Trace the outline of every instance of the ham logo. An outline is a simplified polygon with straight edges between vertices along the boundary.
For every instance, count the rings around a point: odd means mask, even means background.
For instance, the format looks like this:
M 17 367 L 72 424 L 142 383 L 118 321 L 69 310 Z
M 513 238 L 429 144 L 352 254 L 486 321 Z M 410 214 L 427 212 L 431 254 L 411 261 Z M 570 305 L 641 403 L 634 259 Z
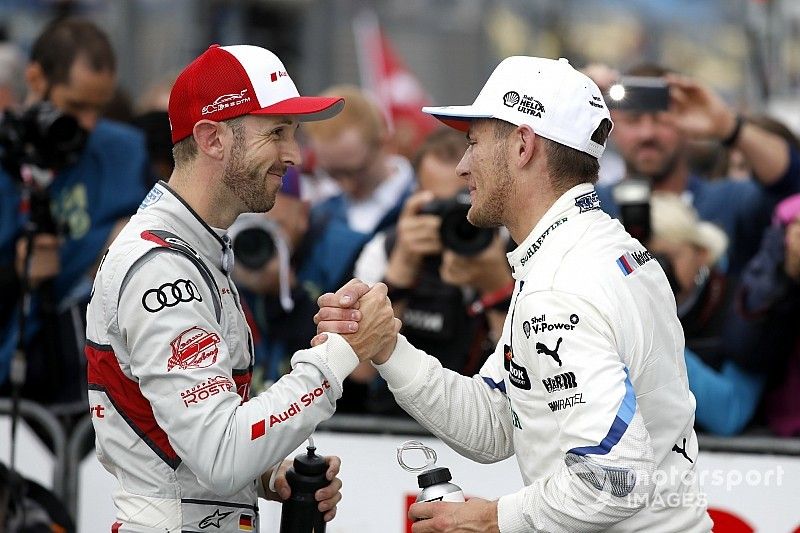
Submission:
M 216 334 L 195 326 L 184 331 L 170 343 L 172 354 L 168 361 L 167 371 L 171 371 L 174 366 L 184 370 L 196 368 L 205 368 L 215 363 L 219 352 L 218 344 L 221 338 Z

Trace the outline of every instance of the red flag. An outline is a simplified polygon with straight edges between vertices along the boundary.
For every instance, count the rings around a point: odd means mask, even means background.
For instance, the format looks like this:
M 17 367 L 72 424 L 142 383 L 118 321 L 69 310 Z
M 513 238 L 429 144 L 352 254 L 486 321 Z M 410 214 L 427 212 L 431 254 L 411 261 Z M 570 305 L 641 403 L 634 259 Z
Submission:
M 364 11 L 354 19 L 354 30 L 362 88 L 373 94 L 384 111 L 397 152 L 410 157 L 422 141 L 429 133 L 438 127 L 437 121 L 421 111 L 421 106 L 430 105 L 431 100 L 416 76 L 410 71 L 401 58 L 394 50 L 388 38 L 382 31 L 374 12 Z

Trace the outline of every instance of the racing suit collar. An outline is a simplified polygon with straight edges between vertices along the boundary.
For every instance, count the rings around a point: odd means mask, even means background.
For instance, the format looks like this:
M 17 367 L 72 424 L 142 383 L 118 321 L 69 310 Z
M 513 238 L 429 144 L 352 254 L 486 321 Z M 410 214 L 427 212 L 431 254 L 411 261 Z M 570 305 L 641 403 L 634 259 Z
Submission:
M 583 183 L 572 188 L 563 194 L 546 212 L 523 242 L 515 249 L 507 254 L 508 259 L 514 279 L 519 280 L 523 279 L 531 269 L 540 250 L 548 241 L 548 237 L 557 230 L 571 218 L 585 212 L 600 209 L 600 203 L 593 185 L 588 183 Z
M 226 234 L 221 235 L 207 224 L 166 182 L 159 181 L 148 194 L 139 210 L 158 217 L 172 225 L 176 234 L 218 269 L 227 273 L 232 267 L 232 260 L 229 265 L 224 264 L 226 256 L 232 253 L 229 240 Z

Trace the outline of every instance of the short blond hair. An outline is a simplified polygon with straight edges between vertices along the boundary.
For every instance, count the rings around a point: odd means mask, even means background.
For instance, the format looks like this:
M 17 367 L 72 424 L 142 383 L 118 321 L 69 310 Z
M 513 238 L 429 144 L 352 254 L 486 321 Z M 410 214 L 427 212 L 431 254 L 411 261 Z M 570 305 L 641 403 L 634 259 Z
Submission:
M 697 211 L 676 194 L 657 191 L 652 194 L 651 201 L 651 214 L 652 236 L 676 243 L 689 243 L 708 251 L 710 264 L 714 264 L 726 252 L 728 244 L 728 238 L 724 231 L 716 225 L 710 222 L 700 220 Z
M 326 141 L 336 137 L 343 131 L 354 126 L 361 132 L 364 141 L 372 145 L 379 145 L 386 138 L 386 124 L 382 112 L 376 103 L 363 91 L 356 86 L 348 85 L 336 85 L 323 92 L 321 96 L 334 96 L 343 97 L 345 101 L 344 109 L 335 117 L 322 121 L 307 122 L 303 127 L 311 139 Z

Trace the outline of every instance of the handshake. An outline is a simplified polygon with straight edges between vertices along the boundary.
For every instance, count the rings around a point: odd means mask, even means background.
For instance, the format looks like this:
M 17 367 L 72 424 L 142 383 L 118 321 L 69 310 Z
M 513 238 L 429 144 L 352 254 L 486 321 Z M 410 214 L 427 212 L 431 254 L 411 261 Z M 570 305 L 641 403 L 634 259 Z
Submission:
M 311 341 L 311 346 L 317 346 L 327 339 L 326 333 L 338 333 L 348 342 L 361 362 L 371 361 L 377 364 L 385 363 L 393 352 L 402 323 L 399 319 L 395 318 L 391 302 L 387 295 L 387 286 L 380 282 L 371 287 L 357 279 L 353 279 L 335 293 L 326 293 L 318 298 L 319 311 L 314 317 L 314 321 L 317 326 L 317 334 Z

